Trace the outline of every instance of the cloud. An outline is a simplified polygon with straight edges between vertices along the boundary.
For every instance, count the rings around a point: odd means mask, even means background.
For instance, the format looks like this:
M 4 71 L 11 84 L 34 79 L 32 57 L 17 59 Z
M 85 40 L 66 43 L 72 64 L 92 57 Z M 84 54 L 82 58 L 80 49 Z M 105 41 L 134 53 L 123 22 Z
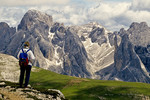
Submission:
M 146 11 L 135 11 L 129 10 L 128 12 L 127 10 L 126 17 L 127 17 L 133 21 L 139 22 L 144 21 L 149 22 L 150 20 L 150 12 Z
M 0 22 L 5 22 L 9 24 L 11 26 L 16 27 L 19 22 L 21 21 L 21 19 L 25 13 L 26 11 L 26 10 L 21 8 L 15 7 L 0 7 Z
M 56 0 L 1 0 L 0 2 L 0 6 L 33 6 L 37 5 L 35 6 L 40 5 L 47 5 L 60 4 L 58 5 L 66 4 L 70 2 L 70 0 L 58 0 L 60 1 Z
M 85 0 L 88 1 L 97 2 L 101 2 L 103 0 Z
M 65 24 L 66 25 L 79 25 L 88 23 L 92 21 L 98 22 L 99 23 L 108 29 L 108 30 L 115 31 L 119 30 L 121 28 L 128 28 L 132 22 L 141 22 L 145 21 L 146 22 L 150 25 L 150 12 L 147 8 L 149 8 L 145 6 L 145 8 L 141 8 L 140 3 L 143 5 L 144 5 L 144 1 L 146 3 L 150 2 L 147 0 L 141 1 L 139 0 L 133 0 L 133 2 L 117 2 L 113 3 L 107 2 L 103 2 L 104 0 L 99 3 L 96 2 L 89 6 L 74 5 L 71 3 L 67 5 L 61 5 L 57 4 L 49 6 L 49 5 L 28 6 L 26 7 L 0 7 L 0 21 L 5 21 L 9 23 L 9 25 L 17 26 L 21 20 L 24 14 L 30 9 L 35 9 L 40 11 L 45 12 L 53 17 L 54 21 L 60 22 Z M 65 1 L 68 2 L 67 0 Z
M 150 4 L 150 0 L 133 0 L 132 4 L 131 9 L 136 10 L 149 10 L 150 12 L 150 6 L 149 8 Z
M 89 13 L 91 14 L 91 18 L 92 16 L 93 18 L 98 20 L 99 19 L 103 20 L 107 20 L 120 15 L 124 13 L 128 8 L 130 5 L 129 3 L 123 3 L 113 4 L 103 3 L 101 4 L 95 8 L 93 8 L 93 7 L 89 9 Z
M 128 2 L 108 3 L 110 2 L 104 3 L 104 2 L 100 4 L 100 5 L 95 8 L 93 7 L 89 9 L 89 13 L 90 17 L 89 18 L 100 23 L 108 29 L 113 31 L 118 30 L 121 28 L 128 28 L 132 22 L 147 22 L 150 26 L 150 7 L 149 9 L 150 1 L 148 0 L 133 0 L 133 2 Z
M 125 23 L 130 21 L 131 20 L 127 20 L 129 19 L 124 15 L 128 10 L 131 4 L 132 3 L 127 3 L 123 2 L 125 3 L 102 3 L 98 6 L 96 8 L 94 7 L 90 8 L 89 11 L 89 15 L 91 20 L 96 21 L 100 23 L 108 29 L 113 30 L 117 30 L 123 27 L 126 27 L 127 23 Z M 113 26 L 118 26 L 116 27 L 115 27 Z M 117 27 L 119 26 L 121 27 Z

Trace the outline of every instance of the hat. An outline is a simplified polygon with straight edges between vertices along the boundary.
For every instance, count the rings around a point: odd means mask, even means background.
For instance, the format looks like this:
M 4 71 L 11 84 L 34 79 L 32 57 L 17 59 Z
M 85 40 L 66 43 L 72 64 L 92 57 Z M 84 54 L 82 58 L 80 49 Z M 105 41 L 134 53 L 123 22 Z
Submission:
M 27 41 L 24 43 L 24 47 L 29 47 L 30 45 L 28 41 Z

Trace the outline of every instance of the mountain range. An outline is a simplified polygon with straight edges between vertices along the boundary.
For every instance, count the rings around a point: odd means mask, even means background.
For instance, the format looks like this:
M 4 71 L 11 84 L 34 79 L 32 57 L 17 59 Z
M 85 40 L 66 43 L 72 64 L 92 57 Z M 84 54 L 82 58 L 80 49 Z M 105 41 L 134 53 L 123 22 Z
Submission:
M 149 74 L 150 68 L 150 27 L 144 22 L 139 23 L 133 22 L 127 30 L 123 29 L 123 28 L 119 31 L 111 32 L 101 25 L 95 22 L 91 22 L 84 25 L 76 26 L 66 26 L 62 23 L 54 22 L 52 16 L 46 14 L 36 10 L 29 10 L 24 16 L 17 27 L 18 28 L 11 27 L 5 22 L 0 22 L 0 41 L 4 41 L 0 43 L 0 52 L 11 55 L 17 58 L 18 51 L 22 48 L 25 41 L 30 41 L 30 48 L 33 52 L 36 58 L 34 65 L 42 68 L 56 72 L 62 74 L 79 77 L 96 79 L 111 80 L 115 80 L 135 82 L 141 82 L 150 83 L 150 78 Z

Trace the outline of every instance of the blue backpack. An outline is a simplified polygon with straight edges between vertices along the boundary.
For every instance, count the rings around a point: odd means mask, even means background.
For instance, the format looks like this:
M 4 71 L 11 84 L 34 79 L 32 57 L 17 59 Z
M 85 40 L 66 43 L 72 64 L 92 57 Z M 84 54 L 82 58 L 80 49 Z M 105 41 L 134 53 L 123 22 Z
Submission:
M 22 66 L 28 66 L 29 61 L 28 58 L 28 53 L 27 55 L 28 50 L 29 52 L 30 50 L 31 49 L 27 50 L 27 52 L 26 52 L 23 51 L 23 49 L 22 49 L 22 53 L 20 53 L 19 58 L 19 65 Z

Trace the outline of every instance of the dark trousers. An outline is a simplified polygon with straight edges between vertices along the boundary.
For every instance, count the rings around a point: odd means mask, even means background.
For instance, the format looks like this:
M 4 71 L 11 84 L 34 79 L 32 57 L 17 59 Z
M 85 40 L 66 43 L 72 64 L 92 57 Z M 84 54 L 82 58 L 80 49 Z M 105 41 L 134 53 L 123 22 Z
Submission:
M 20 66 L 20 78 L 19 83 L 20 87 L 22 87 L 24 79 L 25 71 L 26 73 L 25 82 L 24 87 L 28 87 L 27 86 L 29 82 L 31 69 L 33 67 L 29 65 L 27 66 Z

